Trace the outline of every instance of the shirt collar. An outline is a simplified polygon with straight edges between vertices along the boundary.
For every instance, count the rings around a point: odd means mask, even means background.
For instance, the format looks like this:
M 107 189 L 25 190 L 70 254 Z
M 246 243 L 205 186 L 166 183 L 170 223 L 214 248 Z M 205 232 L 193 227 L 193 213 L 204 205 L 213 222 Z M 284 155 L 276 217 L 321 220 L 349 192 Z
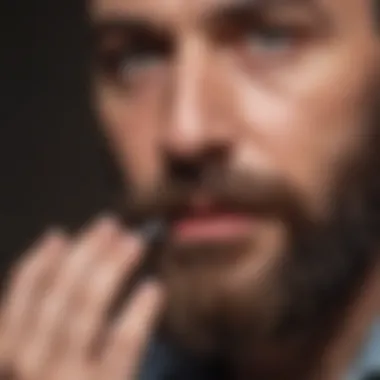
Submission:
M 380 317 L 378 317 L 372 327 L 369 331 L 366 341 L 363 347 L 348 374 L 347 380 L 363 380 L 368 379 L 375 374 L 380 377 Z
M 214 371 L 210 370 L 209 366 L 201 361 L 188 355 L 184 352 L 167 344 L 163 344 L 160 339 L 154 339 L 148 350 L 147 355 L 142 367 L 142 371 L 139 380 L 191 380 L 195 379 L 200 380 L 205 380 L 220 379 L 221 374 L 217 375 Z M 369 379 L 376 374 L 380 379 L 380 316 L 369 330 L 366 342 L 361 350 L 359 355 L 349 370 L 346 380 L 364 380 Z

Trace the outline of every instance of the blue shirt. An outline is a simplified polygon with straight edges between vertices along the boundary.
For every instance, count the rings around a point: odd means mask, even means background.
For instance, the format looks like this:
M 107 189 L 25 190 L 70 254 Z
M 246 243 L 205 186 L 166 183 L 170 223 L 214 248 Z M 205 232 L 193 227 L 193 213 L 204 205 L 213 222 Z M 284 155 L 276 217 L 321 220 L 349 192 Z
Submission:
M 220 368 L 219 362 L 217 364 L 205 362 L 198 358 L 192 357 L 187 353 L 156 340 L 150 346 L 144 362 L 139 380 L 220 380 L 229 379 L 224 370 Z M 349 370 L 345 380 L 380 380 L 380 317 L 370 330 L 366 342 L 359 356 L 354 362 Z
M 361 380 L 380 379 L 380 317 L 378 320 L 370 330 L 365 344 L 359 356 L 353 364 L 347 376 L 347 380 Z

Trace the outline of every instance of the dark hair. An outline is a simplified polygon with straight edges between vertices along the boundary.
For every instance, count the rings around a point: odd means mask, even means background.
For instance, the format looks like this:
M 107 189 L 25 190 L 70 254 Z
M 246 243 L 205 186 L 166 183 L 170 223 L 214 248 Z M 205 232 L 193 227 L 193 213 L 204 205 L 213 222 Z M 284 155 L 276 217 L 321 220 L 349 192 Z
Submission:
M 374 18 L 375 26 L 378 32 L 380 33 L 380 0 L 372 0 L 372 7 Z

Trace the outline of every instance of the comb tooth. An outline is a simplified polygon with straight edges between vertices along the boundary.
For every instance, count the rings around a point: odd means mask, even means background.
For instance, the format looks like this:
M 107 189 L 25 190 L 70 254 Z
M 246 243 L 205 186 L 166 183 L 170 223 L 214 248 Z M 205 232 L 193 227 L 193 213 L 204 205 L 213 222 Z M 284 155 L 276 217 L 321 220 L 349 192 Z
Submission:
M 154 219 L 145 223 L 140 227 L 139 232 L 145 242 L 150 245 L 151 244 L 162 240 L 165 234 L 166 230 L 165 223 L 163 220 L 159 219 Z
M 146 254 L 138 272 L 135 277 L 137 281 L 156 274 L 156 265 L 158 257 L 158 251 L 160 250 L 160 246 L 164 243 L 166 235 L 167 228 L 166 223 L 163 219 L 158 218 L 154 219 L 151 219 L 147 221 L 139 226 L 136 231 L 138 235 L 140 235 L 143 241 L 147 248 Z

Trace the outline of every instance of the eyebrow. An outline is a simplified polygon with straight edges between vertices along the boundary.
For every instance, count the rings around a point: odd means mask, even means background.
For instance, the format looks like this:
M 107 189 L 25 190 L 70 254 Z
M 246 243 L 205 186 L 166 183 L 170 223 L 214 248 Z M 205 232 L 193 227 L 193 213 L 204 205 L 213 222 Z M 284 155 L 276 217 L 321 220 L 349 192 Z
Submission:
M 125 15 L 109 16 L 101 19 L 93 20 L 90 26 L 90 43 L 92 51 L 101 55 L 107 52 L 113 51 L 117 51 L 122 48 L 131 48 L 140 50 L 149 46 L 162 51 L 169 52 L 172 48 L 170 32 L 161 25 L 156 23 L 150 19 L 140 17 Z M 111 47 L 107 46 L 107 38 L 114 38 L 115 44 L 111 43 Z
M 108 32 L 117 31 L 124 31 L 130 34 L 135 35 L 162 35 L 168 33 L 163 26 L 156 23 L 153 20 L 140 17 L 124 15 L 120 15 L 115 17 L 107 17 L 103 19 L 95 20 L 91 22 L 90 26 L 94 34 L 99 36 Z
M 251 17 L 254 14 L 264 14 L 280 7 L 295 8 L 304 8 L 312 13 L 327 26 L 331 23 L 331 16 L 321 3 L 317 0 L 225 0 L 209 6 L 202 14 L 200 23 L 205 25 L 210 24 L 219 24 L 225 21 L 232 20 L 239 20 Z M 120 12 L 115 14 L 105 14 L 92 20 L 91 25 L 94 34 L 101 35 L 110 31 L 123 31 L 131 35 L 170 35 L 170 26 L 158 21 L 154 19 L 154 15 L 139 15 Z
M 258 14 L 263 14 L 280 7 L 295 8 L 304 8 L 315 14 L 319 18 L 327 22 L 330 18 L 327 11 L 318 0 L 231 0 L 214 6 L 206 11 L 204 15 L 207 22 L 219 22 L 225 20 L 243 17 L 243 18 L 253 13 Z

